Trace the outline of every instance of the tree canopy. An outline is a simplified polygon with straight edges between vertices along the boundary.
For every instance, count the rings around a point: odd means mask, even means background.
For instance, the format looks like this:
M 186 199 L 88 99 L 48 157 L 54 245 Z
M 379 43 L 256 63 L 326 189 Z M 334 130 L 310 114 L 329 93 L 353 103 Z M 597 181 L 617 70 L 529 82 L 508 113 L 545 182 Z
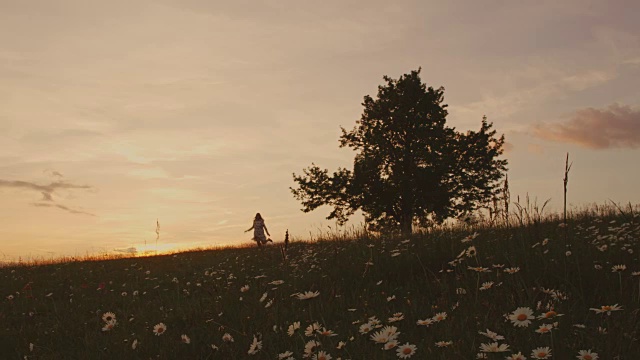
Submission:
M 424 226 L 474 211 L 488 202 L 497 192 L 500 181 L 506 172 L 507 159 L 497 159 L 503 154 L 504 136 L 496 137 L 496 132 L 483 116 L 479 131 L 456 132 L 455 128 L 446 127 L 447 105 L 443 103 L 444 88 L 427 87 L 420 79 L 420 68 L 395 80 L 387 76 L 382 77 L 387 83 L 378 87 L 378 93 L 375 99 L 368 95 L 364 97 L 362 117 L 350 132 L 341 127 L 340 147 L 350 147 L 356 152 L 353 170 L 340 168 L 330 175 L 328 170 L 319 168 L 315 163 L 303 170 L 304 175 L 292 174 L 298 188 L 290 188 L 295 198 L 302 203 L 304 213 L 326 204 L 334 208 L 326 219 L 335 219 L 342 225 L 358 210 L 362 210 L 370 230 L 401 230 L 403 234 L 411 234 L 413 225 Z

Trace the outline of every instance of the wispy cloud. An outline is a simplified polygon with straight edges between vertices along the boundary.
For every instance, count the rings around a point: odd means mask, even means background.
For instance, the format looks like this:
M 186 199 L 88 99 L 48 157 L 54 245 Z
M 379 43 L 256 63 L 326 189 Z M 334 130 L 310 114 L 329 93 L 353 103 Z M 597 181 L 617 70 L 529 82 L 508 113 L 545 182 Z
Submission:
M 552 141 L 572 143 L 588 148 L 597 149 L 620 148 L 629 148 L 634 149 L 640 147 L 640 109 L 633 109 L 629 106 L 615 103 L 604 109 L 586 108 L 575 111 L 569 120 L 559 124 L 540 123 L 533 126 L 533 132 L 535 136 Z
M 93 188 L 88 185 L 77 185 L 61 180 L 52 182 L 48 184 L 42 185 L 27 181 L 15 180 L 8 180 L 0 179 L 0 188 L 21 189 L 30 191 L 39 192 L 43 197 L 37 202 L 30 204 L 37 207 L 48 207 L 57 208 L 73 214 L 81 214 L 93 216 L 97 215 L 84 211 L 74 209 L 56 202 L 53 195 L 59 190 L 83 189 L 87 190 Z M 56 177 L 60 178 L 63 176 L 58 172 L 52 170 L 52 174 Z

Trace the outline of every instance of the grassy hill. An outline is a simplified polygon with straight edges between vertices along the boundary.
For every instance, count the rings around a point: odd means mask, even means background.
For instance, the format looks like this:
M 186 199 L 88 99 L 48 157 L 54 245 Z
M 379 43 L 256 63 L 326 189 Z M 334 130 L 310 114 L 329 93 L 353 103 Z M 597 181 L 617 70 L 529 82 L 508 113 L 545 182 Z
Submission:
M 565 229 L 557 217 L 522 217 L 517 226 L 496 225 L 458 226 L 420 233 L 409 238 L 377 236 L 364 233 L 329 236 L 314 242 L 297 241 L 290 244 L 285 262 L 279 244 L 262 248 L 231 248 L 152 257 L 5 266 L 0 269 L 0 359 L 305 359 L 505 359 L 544 358 L 563 359 L 640 359 L 640 263 L 638 259 L 640 236 L 640 217 L 631 210 L 594 207 L 572 216 Z

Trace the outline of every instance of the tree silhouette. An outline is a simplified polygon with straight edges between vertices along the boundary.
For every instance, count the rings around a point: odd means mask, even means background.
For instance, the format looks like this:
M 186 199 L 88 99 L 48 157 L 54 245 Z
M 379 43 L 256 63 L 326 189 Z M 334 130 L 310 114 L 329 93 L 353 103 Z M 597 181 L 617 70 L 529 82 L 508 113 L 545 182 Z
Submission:
M 497 192 L 500 180 L 506 171 L 507 160 L 497 158 L 503 153 L 504 135 L 495 138 L 496 132 L 484 116 L 479 130 L 462 133 L 446 126 L 447 104 L 442 104 L 444 88 L 433 89 L 420 81 L 420 68 L 395 80 L 384 76 L 386 84 L 378 87 L 377 99 L 365 95 L 363 104 L 364 108 L 361 118 L 350 132 L 341 127 L 340 147 L 348 146 L 356 152 L 353 171 L 340 168 L 331 175 L 314 164 L 306 169 L 303 176 L 292 174 L 299 187 L 290 189 L 297 200 L 301 201 L 305 213 L 324 205 L 334 206 L 327 219 L 335 219 L 343 225 L 358 209 L 362 210 L 370 230 L 379 231 L 400 229 L 403 234 L 412 234 L 413 225 L 423 226 L 474 211 L 488 202 Z

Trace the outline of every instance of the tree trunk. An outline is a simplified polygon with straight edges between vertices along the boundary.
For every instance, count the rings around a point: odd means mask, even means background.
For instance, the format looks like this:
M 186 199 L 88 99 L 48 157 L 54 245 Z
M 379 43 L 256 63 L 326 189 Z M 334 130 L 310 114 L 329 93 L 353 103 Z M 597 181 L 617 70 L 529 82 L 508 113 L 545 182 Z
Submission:
M 412 222 L 413 218 L 412 214 L 405 214 L 407 213 L 403 214 L 400 224 L 402 237 L 403 236 L 410 236 L 412 233 Z

